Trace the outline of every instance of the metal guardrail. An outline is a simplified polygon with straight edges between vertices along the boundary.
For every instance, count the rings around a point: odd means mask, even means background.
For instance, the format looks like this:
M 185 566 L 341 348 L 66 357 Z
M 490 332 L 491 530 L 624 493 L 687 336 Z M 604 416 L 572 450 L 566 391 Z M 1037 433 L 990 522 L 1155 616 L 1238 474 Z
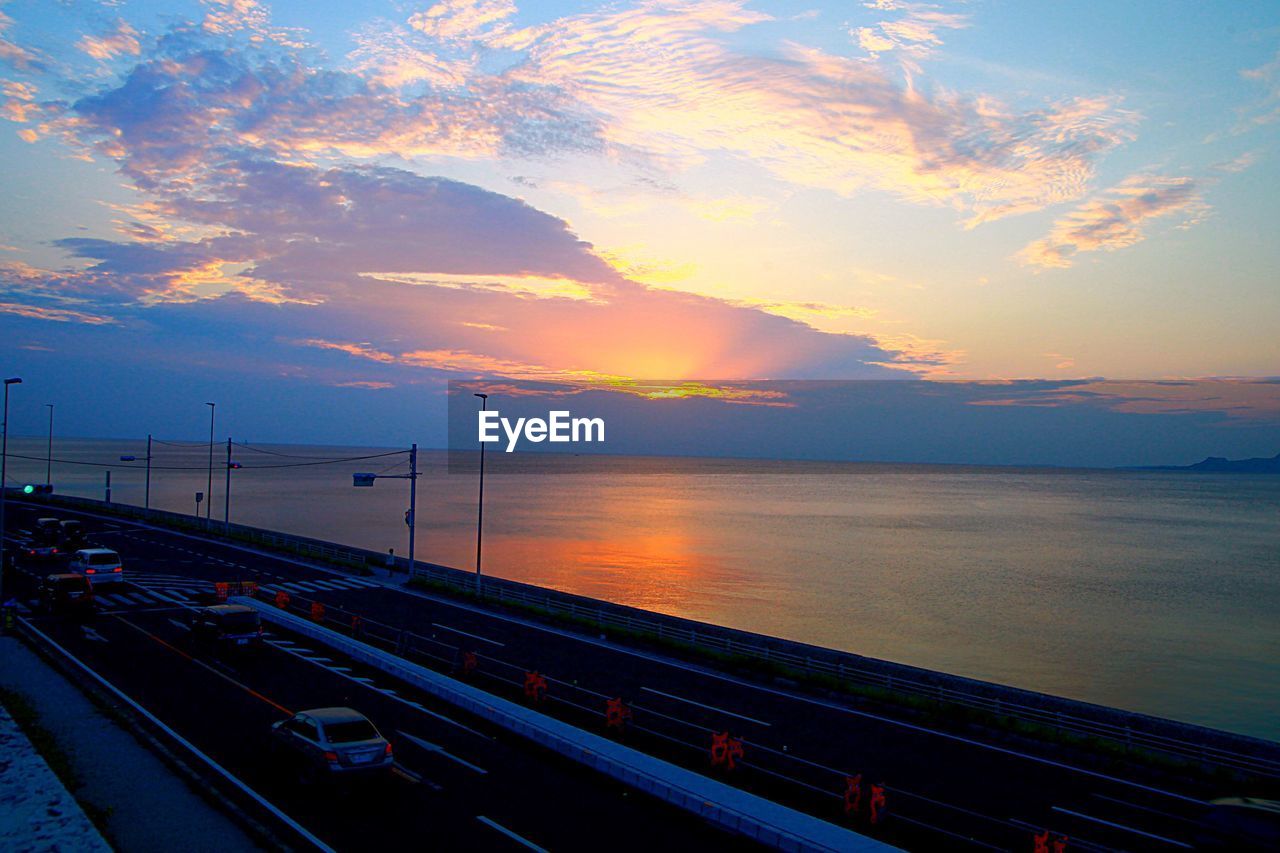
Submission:
M 1155 733 L 1129 723 L 1121 725 L 1053 708 L 1038 707 L 1001 694 L 1028 696 L 1030 692 L 991 684 L 988 693 L 933 683 L 893 670 L 913 668 L 887 663 L 878 670 L 842 659 L 858 657 L 834 650 L 814 649 L 815 654 L 799 654 L 750 639 L 751 634 L 599 601 L 588 604 L 579 596 L 486 576 L 482 586 L 486 598 L 527 605 L 601 626 L 631 631 L 717 653 L 777 665 L 805 675 L 822 676 L 919 700 L 962 707 L 1007 719 L 1074 735 L 1107 740 L 1126 748 L 1147 750 L 1182 759 L 1280 780 L 1280 748 L 1270 749 L 1273 757 Z M 381 561 L 383 554 L 233 523 L 229 529 L 234 539 L 323 560 L 359 566 Z M 225 535 L 226 526 L 179 513 L 59 495 L 52 502 L 99 511 L 107 507 L 113 514 L 172 526 L 217 537 Z M 437 581 L 466 593 L 472 589 L 474 574 L 419 561 L 414 576 Z M 962 677 L 943 676 L 954 682 L 966 682 Z M 1044 698 L 1070 705 L 1071 700 Z M 1237 741 L 1250 739 L 1225 733 Z

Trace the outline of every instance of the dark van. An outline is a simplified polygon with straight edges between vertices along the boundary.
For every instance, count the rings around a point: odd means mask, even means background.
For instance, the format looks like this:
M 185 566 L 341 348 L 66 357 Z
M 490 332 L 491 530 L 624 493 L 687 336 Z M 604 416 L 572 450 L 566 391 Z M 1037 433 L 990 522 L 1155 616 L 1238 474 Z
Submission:
M 69 519 L 60 521 L 60 531 L 59 540 L 62 550 L 67 553 L 71 553 L 85 546 L 85 537 L 83 525 L 79 520 Z
M 86 619 L 92 616 L 94 611 L 94 596 L 91 584 L 85 576 L 73 573 L 50 574 L 41 581 L 38 591 L 38 599 L 40 607 L 44 612 L 76 618 Z
M 191 613 L 189 619 L 192 642 L 213 648 L 261 647 L 263 641 L 263 630 L 258 612 L 248 606 L 223 604 L 199 608 Z

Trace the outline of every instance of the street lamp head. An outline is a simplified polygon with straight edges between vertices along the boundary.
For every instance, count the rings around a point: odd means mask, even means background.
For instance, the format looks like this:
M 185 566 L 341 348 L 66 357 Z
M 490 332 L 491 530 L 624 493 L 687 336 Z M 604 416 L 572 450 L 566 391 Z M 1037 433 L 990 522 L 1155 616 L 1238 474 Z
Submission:
M 474 393 L 474 395 L 472 395 L 482 399 L 487 399 L 488 395 L 489 394 L 481 393 Z
M 216 403 L 212 402 L 206 402 L 205 404 L 210 406 L 212 407 L 216 405 Z
M 21 384 L 23 381 L 20 377 L 13 377 L 11 378 L 6 378 L 4 381 L 4 385 Z

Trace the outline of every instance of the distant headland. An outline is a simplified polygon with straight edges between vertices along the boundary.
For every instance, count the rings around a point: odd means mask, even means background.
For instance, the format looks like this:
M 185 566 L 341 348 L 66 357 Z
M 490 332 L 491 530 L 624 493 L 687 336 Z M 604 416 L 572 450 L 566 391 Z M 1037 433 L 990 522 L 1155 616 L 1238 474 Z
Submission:
M 1257 473 L 1280 474 L 1280 453 L 1273 457 L 1255 458 L 1236 460 L 1230 460 L 1224 457 L 1207 457 L 1202 461 L 1186 466 L 1131 466 L 1121 470 L 1148 470 L 1200 472 L 1213 473 Z

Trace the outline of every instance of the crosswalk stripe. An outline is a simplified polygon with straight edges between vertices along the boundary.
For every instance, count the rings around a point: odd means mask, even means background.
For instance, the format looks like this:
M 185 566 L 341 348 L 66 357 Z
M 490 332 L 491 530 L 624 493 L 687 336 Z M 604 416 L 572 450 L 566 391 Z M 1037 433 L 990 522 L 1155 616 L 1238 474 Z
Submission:
M 337 590 L 346 588 L 335 582 L 329 581 L 312 580 L 307 582 L 313 586 L 326 590 Z
M 283 583 L 279 585 L 290 592 L 314 591 L 314 590 L 308 587 L 304 587 L 300 584 L 296 583 Z

